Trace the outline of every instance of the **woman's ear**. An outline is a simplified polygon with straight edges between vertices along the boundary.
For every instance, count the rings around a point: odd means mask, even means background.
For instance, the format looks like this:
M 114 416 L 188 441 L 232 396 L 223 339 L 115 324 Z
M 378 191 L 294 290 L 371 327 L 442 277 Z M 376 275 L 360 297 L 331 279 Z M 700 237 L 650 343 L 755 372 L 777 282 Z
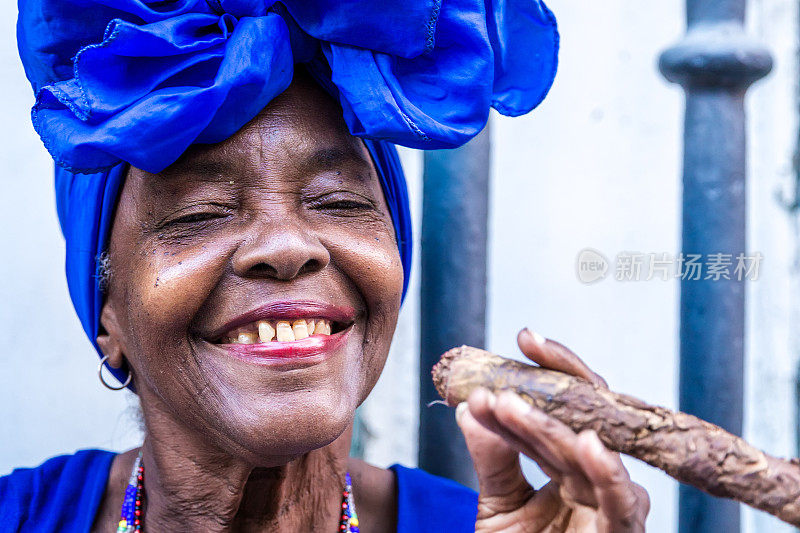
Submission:
M 120 368 L 124 362 L 124 355 L 121 342 L 121 330 L 114 310 L 107 300 L 103 306 L 100 319 L 100 332 L 97 337 L 97 343 L 104 355 L 108 357 L 107 363 L 113 368 Z

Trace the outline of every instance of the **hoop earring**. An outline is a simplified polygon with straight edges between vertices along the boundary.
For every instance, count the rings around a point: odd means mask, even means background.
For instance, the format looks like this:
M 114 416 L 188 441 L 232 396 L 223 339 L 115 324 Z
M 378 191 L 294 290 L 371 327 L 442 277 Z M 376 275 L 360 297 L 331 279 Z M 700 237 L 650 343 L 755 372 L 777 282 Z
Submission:
M 128 370 L 128 375 L 126 381 L 119 386 L 113 386 L 107 383 L 103 375 L 103 369 L 104 365 L 109 358 L 106 354 L 101 360 L 98 367 L 98 375 L 101 382 L 105 387 L 113 391 L 119 391 L 126 388 L 131 382 L 132 378 L 132 373 Z

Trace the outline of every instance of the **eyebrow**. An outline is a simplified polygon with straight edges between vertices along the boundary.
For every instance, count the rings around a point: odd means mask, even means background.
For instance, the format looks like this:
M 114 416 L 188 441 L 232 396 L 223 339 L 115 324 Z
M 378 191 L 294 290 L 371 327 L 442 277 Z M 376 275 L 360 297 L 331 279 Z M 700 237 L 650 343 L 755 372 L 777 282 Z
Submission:
M 301 167 L 311 170 L 330 170 L 348 164 L 354 164 L 368 167 L 370 163 L 361 152 L 350 146 L 346 148 L 334 147 L 328 147 L 317 150 L 300 162 Z
M 295 163 L 302 169 L 308 172 L 314 172 L 322 170 L 332 170 L 350 164 L 368 168 L 371 162 L 359 151 L 352 146 L 342 147 L 334 146 L 317 149 L 304 157 L 301 153 Z M 179 165 L 170 166 L 159 174 L 168 179 L 188 174 L 200 177 L 207 177 L 228 176 L 231 171 L 230 163 L 224 160 L 203 155 L 189 158 Z

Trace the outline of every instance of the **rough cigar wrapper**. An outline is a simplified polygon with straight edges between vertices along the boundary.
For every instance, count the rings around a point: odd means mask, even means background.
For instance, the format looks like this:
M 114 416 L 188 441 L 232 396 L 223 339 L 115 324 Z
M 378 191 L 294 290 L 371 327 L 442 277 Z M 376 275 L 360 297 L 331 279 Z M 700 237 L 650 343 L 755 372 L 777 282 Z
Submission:
M 447 351 L 433 368 L 432 375 L 437 390 L 448 405 L 455 406 L 464 401 L 475 388 L 484 387 L 496 393 L 505 390 L 513 391 L 526 401 L 564 423 L 577 432 L 592 428 L 609 449 L 637 458 L 664 471 L 676 480 L 691 485 L 716 496 L 733 499 L 767 512 L 795 526 L 800 526 L 800 465 L 796 459 L 785 460 L 772 457 L 719 427 L 691 415 L 647 404 L 636 398 L 610 391 L 577 377 L 504 358 L 486 351 L 466 346 Z

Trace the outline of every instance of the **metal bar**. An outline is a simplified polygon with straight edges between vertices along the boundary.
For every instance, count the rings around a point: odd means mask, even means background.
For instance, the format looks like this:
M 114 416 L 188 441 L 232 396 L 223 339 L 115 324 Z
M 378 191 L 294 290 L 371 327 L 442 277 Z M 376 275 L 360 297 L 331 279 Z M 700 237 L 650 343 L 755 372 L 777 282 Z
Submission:
M 693 92 L 687 99 L 683 214 L 682 247 L 684 254 L 732 253 L 745 252 L 744 137 L 742 96 L 717 94 L 713 92 Z M 679 397 L 681 409 L 717 424 L 738 435 L 742 433 L 744 364 L 744 282 L 734 280 L 682 280 L 680 306 L 680 380 Z M 740 530 L 738 503 L 714 498 L 683 484 L 680 488 L 680 532 L 720 531 L 733 532 Z M 718 149 L 710 151 L 703 147 L 705 143 Z M 690 139 L 704 139 L 691 144 Z
M 421 256 L 420 393 L 419 461 L 420 467 L 434 474 L 450 478 L 477 489 L 477 479 L 462 435 L 456 424 L 452 410 L 436 405 L 428 407 L 429 402 L 440 399 L 431 380 L 431 368 L 446 350 L 462 344 L 483 347 L 485 342 L 487 262 L 487 228 L 490 154 L 490 133 L 488 128 L 463 147 L 453 150 L 425 152 Z
M 739 253 L 746 253 L 745 151 L 746 147 L 744 96 L 749 86 L 770 71 L 772 63 L 769 52 L 747 37 L 744 30 L 745 0 L 687 0 L 687 33 L 682 41 L 662 54 L 659 67 L 667 79 L 682 85 L 686 93 L 686 109 L 684 131 L 682 239 L 682 254 L 701 254 L 704 261 L 712 254 L 730 254 L 734 260 Z M 680 305 L 680 408 L 741 435 L 743 419 L 745 294 L 743 281 L 706 279 L 706 272 L 698 279 L 682 279 Z M 679 529 L 680 533 L 735 532 L 740 530 L 739 504 L 713 497 L 687 486 L 681 486 L 679 494 Z

